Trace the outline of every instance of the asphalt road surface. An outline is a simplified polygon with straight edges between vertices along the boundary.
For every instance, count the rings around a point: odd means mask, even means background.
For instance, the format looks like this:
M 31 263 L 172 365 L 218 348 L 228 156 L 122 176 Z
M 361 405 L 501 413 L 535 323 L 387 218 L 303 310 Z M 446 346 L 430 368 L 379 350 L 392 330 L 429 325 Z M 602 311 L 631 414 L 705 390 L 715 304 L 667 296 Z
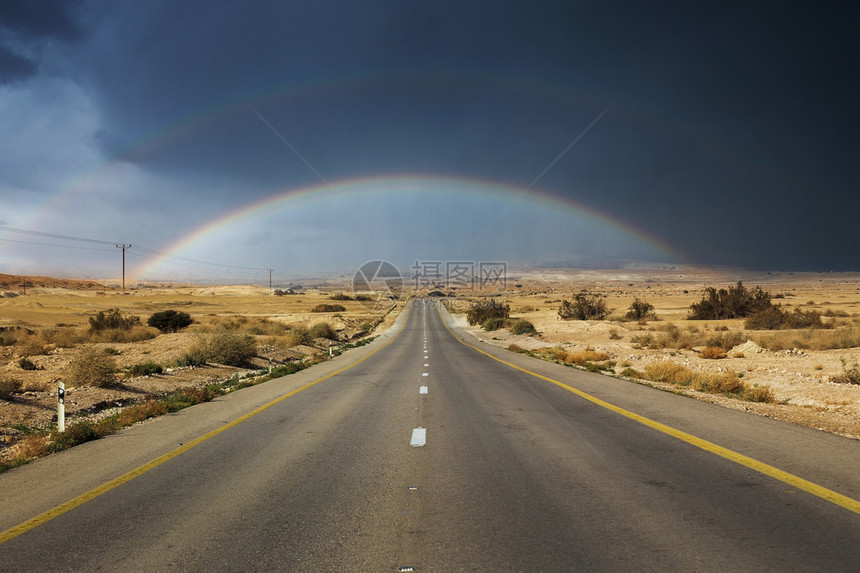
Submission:
M 719 407 L 620 380 L 539 361 L 482 344 L 443 323 L 451 317 L 420 300 L 406 309 L 397 326 L 372 344 L 305 371 L 155 420 L 0 475 L 0 571 L 163 571 L 860 571 L 860 448 L 859 442 Z

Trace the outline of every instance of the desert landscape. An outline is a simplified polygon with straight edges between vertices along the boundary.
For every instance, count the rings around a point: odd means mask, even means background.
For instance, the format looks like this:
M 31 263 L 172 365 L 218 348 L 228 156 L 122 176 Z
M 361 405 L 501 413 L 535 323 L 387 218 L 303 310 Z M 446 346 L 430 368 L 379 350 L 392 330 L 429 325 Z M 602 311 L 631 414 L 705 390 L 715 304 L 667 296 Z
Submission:
M 304 368 L 339 353 L 372 340 L 375 333 L 393 323 L 400 306 L 392 300 L 379 304 L 357 301 L 340 290 L 344 285 L 286 291 L 250 286 L 172 287 L 136 287 L 125 292 L 90 281 L 0 275 L 0 463 L 15 463 L 46 453 L 45 442 L 51 442 L 57 414 L 57 381 L 64 380 L 66 424 L 103 419 L 131 406 L 180 391 L 228 384 L 227 390 L 275 368 L 275 373 Z M 163 332 L 146 324 L 150 316 L 167 310 L 187 314 L 193 322 L 175 332 Z M 93 322 L 115 316 L 129 323 L 96 331 Z M 109 369 L 106 381 L 96 382 L 85 379 L 103 373 L 92 365 L 105 359 Z M 222 358 L 210 354 L 218 344 L 226 348 Z M 85 380 L 74 380 L 79 370 Z
M 860 440 L 860 386 L 856 370 L 860 354 L 860 275 L 824 273 L 752 273 L 710 269 L 628 270 L 521 269 L 511 272 L 504 286 L 493 290 L 434 289 L 462 327 L 487 343 L 666 390 Z M 94 281 L 0 276 L 0 461 L 10 467 L 51 451 L 43 445 L 55 439 L 57 380 L 65 381 L 67 423 L 99 420 L 141 403 L 184 389 L 231 383 L 291 364 L 303 368 L 365 341 L 389 327 L 410 296 L 427 296 L 431 290 L 417 290 L 380 305 L 350 291 L 347 281 L 314 284 L 288 292 L 253 286 L 202 286 L 139 285 L 124 292 Z M 813 328 L 749 329 L 744 318 L 690 320 L 691 308 L 709 288 L 727 289 L 740 282 L 752 293 L 758 286 L 782 312 L 819 316 L 820 324 Z M 468 310 L 492 300 L 509 307 L 509 318 L 494 325 L 467 323 Z M 564 319 L 558 313 L 564 301 L 601 300 L 606 314 L 602 318 Z M 192 323 L 167 333 L 148 325 L 154 315 L 170 311 L 187 314 Z M 79 365 L 104 361 L 110 366 L 109 380 L 100 384 L 77 380 Z M 237 359 L 212 352 L 224 340 L 244 343 L 248 354 Z M 638 319 L 628 316 L 635 301 L 642 312 Z M 127 322 L 124 329 L 112 328 L 109 318 Z
M 522 319 L 533 325 L 536 333 L 513 334 L 509 328 L 488 331 L 480 325 L 468 325 L 466 318 L 470 300 L 476 303 L 480 297 L 448 303 L 462 327 L 487 343 L 612 375 L 620 375 L 657 388 L 860 440 L 860 433 L 860 275 L 848 273 L 762 273 L 703 269 L 631 271 L 551 270 L 527 270 L 510 279 L 504 298 L 510 306 L 511 322 Z M 702 299 L 705 288 L 727 289 L 740 281 L 751 290 L 757 286 L 772 295 L 772 302 L 786 312 L 811 312 L 821 316 L 821 327 L 768 330 L 747 330 L 744 318 L 713 320 L 689 320 L 691 305 Z M 694 384 L 668 383 L 660 378 L 682 367 L 693 377 L 722 376 L 748 388 L 747 395 L 698 391 Z M 558 311 L 562 301 L 584 293 L 602 298 L 609 312 L 604 320 L 561 320 Z M 642 321 L 624 318 L 635 299 L 653 305 L 653 314 Z

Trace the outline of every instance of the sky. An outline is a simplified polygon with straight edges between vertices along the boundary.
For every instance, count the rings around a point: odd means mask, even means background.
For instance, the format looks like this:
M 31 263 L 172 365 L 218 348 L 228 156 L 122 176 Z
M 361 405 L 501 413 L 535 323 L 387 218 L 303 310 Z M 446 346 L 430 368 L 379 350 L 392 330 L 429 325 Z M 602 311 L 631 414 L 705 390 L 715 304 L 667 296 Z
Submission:
M 368 260 L 388 260 L 404 271 L 433 261 L 617 268 L 634 265 L 716 265 L 759 270 L 860 271 L 860 163 L 857 159 L 860 91 L 860 7 L 852 2 L 772 2 L 384 1 L 40 1 L 0 2 L 0 272 L 93 278 L 119 276 L 122 245 L 133 245 L 126 253 L 129 276 L 140 280 L 266 282 L 271 267 L 280 281 L 314 273 L 349 273 Z

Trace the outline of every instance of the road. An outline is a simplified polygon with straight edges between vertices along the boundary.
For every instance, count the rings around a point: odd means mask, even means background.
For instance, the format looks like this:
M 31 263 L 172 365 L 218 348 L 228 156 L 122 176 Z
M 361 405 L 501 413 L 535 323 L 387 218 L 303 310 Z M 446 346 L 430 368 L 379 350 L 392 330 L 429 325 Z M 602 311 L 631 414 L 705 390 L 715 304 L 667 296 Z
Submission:
M 860 443 L 643 387 L 633 383 L 543 362 L 484 345 L 444 324 L 451 317 L 420 301 L 404 312 L 395 328 L 372 344 L 317 367 L 158 419 L 0 475 L 0 571 L 162 571 L 856 571 L 860 565 Z

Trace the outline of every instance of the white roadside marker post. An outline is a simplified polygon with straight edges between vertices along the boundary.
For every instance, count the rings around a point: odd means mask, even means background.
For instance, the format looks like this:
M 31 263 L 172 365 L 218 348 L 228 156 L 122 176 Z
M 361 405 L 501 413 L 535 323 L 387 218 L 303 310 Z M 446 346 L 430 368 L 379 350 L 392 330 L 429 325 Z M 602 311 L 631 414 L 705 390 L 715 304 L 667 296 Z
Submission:
M 329 341 L 329 353 L 330 359 L 333 355 L 332 344 L 332 341 Z
M 64 403 L 65 393 L 64 384 L 62 381 L 58 381 L 58 393 L 57 391 L 58 403 L 57 426 L 59 432 L 65 432 L 65 410 Z

